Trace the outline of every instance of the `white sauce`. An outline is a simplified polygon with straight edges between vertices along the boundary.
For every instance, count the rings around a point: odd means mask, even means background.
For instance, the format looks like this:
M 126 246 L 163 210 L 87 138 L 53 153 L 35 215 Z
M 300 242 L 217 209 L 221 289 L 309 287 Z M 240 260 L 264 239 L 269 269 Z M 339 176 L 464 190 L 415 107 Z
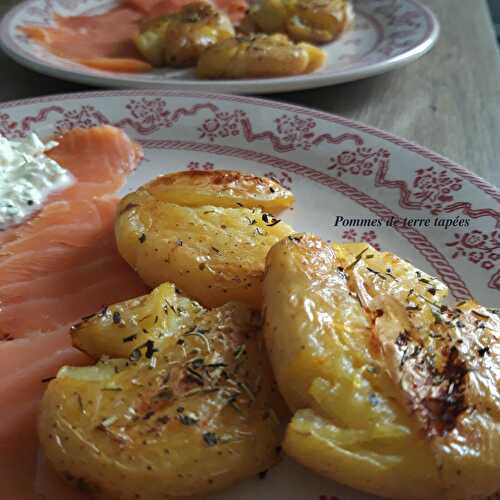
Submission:
M 18 224 L 40 209 L 50 194 L 60 190 L 74 183 L 74 178 L 70 172 L 44 154 L 58 144 L 53 141 L 44 144 L 36 134 L 32 133 L 20 141 L 11 141 L 0 135 L 0 230 L 5 230 L 10 226 Z

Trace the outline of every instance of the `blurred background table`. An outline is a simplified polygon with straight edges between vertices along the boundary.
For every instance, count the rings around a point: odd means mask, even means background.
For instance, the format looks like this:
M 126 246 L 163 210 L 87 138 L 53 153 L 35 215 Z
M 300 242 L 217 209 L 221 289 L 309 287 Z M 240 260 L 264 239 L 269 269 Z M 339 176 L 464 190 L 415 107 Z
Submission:
M 455 161 L 500 187 L 500 61 L 491 19 L 485 0 L 421 0 L 436 12 L 442 28 L 440 40 L 432 51 L 416 62 L 387 74 L 351 83 L 305 91 L 271 95 L 267 97 L 332 112 L 380 128 L 418 143 Z M 91 89 L 85 86 L 63 81 L 37 74 L 22 67 L 0 52 L 0 101 Z M 0 17 L 11 7 L 20 0 L 0 0 Z

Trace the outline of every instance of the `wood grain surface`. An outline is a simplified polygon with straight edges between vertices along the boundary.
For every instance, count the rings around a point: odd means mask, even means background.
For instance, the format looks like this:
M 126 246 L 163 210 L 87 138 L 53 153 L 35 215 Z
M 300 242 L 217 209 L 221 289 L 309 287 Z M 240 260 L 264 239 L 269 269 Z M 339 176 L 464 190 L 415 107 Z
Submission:
M 485 0 L 423 0 L 436 14 L 442 27 L 440 40 L 431 52 L 416 62 L 392 72 L 360 81 L 319 89 L 266 96 L 275 99 L 328 111 L 374 126 L 408 139 L 456 161 L 496 185 L 500 187 L 500 58 L 496 44 L 491 20 Z M 90 88 L 37 74 L 22 67 L 0 52 L 0 101 L 65 92 L 82 91 Z M 0 0 L 0 16 L 4 14 L 18 0 Z

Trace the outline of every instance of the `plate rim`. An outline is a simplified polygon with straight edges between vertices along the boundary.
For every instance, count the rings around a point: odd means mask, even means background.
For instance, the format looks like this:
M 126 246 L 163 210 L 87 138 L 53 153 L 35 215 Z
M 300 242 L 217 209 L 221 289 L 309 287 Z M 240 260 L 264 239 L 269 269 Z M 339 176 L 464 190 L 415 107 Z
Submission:
M 430 31 L 427 37 L 417 46 L 396 56 L 392 56 L 381 62 L 368 64 L 367 66 L 334 74 L 319 75 L 312 79 L 309 75 L 300 75 L 289 77 L 257 79 L 193 81 L 187 80 L 166 80 L 162 82 L 153 81 L 149 82 L 134 81 L 116 74 L 93 74 L 78 68 L 62 68 L 50 63 L 45 63 L 37 57 L 30 54 L 9 36 L 9 30 L 12 19 L 21 11 L 25 9 L 38 0 L 23 0 L 20 4 L 13 7 L 4 15 L 0 22 L 0 46 L 9 57 L 26 68 L 58 79 L 101 87 L 170 90 L 184 90 L 216 92 L 231 94 L 264 94 L 285 92 L 318 88 L 362 79 L 381 74 L 396 69 L 413 62 L 429 52 L 435 45 L 439 38 L 441 30 L 440 23 L 432 10 L 418 0 L 398 0 L 412 3 L 420 8 L 429 19 Z
M 108 97 L 148 97 L 152 96 L 159 97 L 178 97 L 211 99 L 249 104 L 256 104 L 266 107 L 305 114 L 328 122 L 340 124 L 360 131 L 369 134 L 403 148 L 454 172 L 470 182 L 483 192 L 487 194 L 496 202 L 500 202 L 500 188 L 457 162 L 401 136 L 364 123 L 329 112 L 307 107 L 274 100 L 240 95 L 208 92 L 150 89 L 129 89 L 121 90 L 86 91 L 82 92 L 53 94 L 36 97 L 0 102 L 0 111 L 20 106 L 40 103 Z
M 488 182 L 459 164 L 414 143 L 378 129 L 334 114 L 272 100 L 233 95 L 201 92 L 188 92 L 141 89 L 143 90 L 105 91 L 62 94 L 10 101 L 0 104 L 0 114 L 5 113 L 4 117 L 17 127 L 24 123 L 26 116 L 33 118 L 36 123 L 39 118 L 46 118 L 44 105 L 49 104 L 62 109 L 67 107 L 93 105 L 118 112 L 130 103 L 143 101 L 148 102 L 148 98 L 154 102 L 161 101 L 167 106 L 204 105 L 227 106 L 229 110 L 240 105 L 249 111 L 253 109 L 258 114 L 272 111 L 275 115 L 280 112 L 295 113 L 298 117 L 317 120 L 325 130 L 335 125 L 347 131 L 365 135 L 367 142 L 377 140 L 382 141 L 381 147 L 394 149 L 394 153 L 408 159 L 413 163 L 424 160 L 451 173 L 457 174 L 470 188 L 479 190 L 473 197 L 481 200 L 482 209 L 490 216 L 499 220 L 500 214 L 496 208 L 500 198 L 500 190 Z M 476 292 L 469 289 L 466 284 L 463 263 L 451 261 L 456 257 L 446 255 L 445 247 L 417 229 L 394 228 L 425 260 L 431 266 L 433 275 L 438 276 L 449 286 L 451 294 L 457 301 L 476 296 Z M 326 184 L 316 176 L 326 176 L 328 181 L 327 185 L 331 190 L 352 199 L 380 217 L 388 214 L 398 217 L 398 209 L 386 204 L 384 196 L 373 197 L 355 183 L 345 182 L 315 169 L 309 161 L 298 165 L 306 168 L 307 172 L 304 176 L 321 184 Z M 491 301 L 491 289 L 497 289 L 498 272 L 484 277 L 488 283 L 481 293 L 485 293 L 488 298 L 487 303 Z M 132 135 L 146 147 L 150 142 L 156 146 L 166 141 L 145 137 L 141 130 L 136 129 L 137 135 Z M 278 155 L 275 159 L 286 165 L 285 170 L 289 170 L 290 164 L 295 169 L 295 162 L 286 155 Z M 210 142 L 205 145 L 208 151 L 214 147 Z M 165 128 L 161 126 L 154 131 L 159 134 Z M 13 110 L 16 116 L 10 116 L 9 110 Z M 16 111 L 18 107 L 24 108 L 22 112 Z M 462 201 L 470 199 L 462 197 Z

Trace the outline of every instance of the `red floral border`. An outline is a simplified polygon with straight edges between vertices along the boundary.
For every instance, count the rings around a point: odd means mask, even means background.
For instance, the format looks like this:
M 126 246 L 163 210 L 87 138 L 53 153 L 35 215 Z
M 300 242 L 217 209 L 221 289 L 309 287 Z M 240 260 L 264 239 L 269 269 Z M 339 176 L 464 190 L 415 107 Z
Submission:
M 352 129 L 384 140 L 418 155 L 424 159 L 437 164 L 455 173 L 478 188 L 494 200 L 500 203 L 500 190 L 485 180 L 456 163 L 425 148 L 400 137 L 340 116 L 299 106 L 269 100 L 250 97 L 203 92 L 164 90 L 148 90 L 97 91 L 67 94 L 57 94 L 50 96 L 8 101 L 0 104 L 0 111 L 23 105 L 50 103 L 56 101 L 83 100 L 88 99 L 116 97 L 179 97 L 203 99 L 210 101 L 235 102 L 296 113 L 308 116 L 331 123 L 345 126 Z
M 304 118 L 298 113 L 291 115 L 284 114 L 274 119 L 275 131 L 269 130 L 254 132 L 248 113 L 238 109 L 231 112 L 225 112 L 212 102 L 197 103 L 189 108 L 169 109 L 166 100 L 159 98 L 148 99 L 144 97 L 138 100 L 132 98 L 126 106 L 130 116 L 113 123 L 120 127 L 129 127 L 141 135 L 149 135 L 163 128 L 171 128 L 184 117 L 193 116 L 205 109 L 213 114 L 198 127 L 199 138 L 214 142 L 214 140 L 242 134 L 246 142 L 269 141 L 276 152 L 285 153 L 297 150 L 310 150 L 324 143 L 339 144 L 351 140 L 357 149 L 343 151 L 331 159 L 333 163 L 328 168 L 338 176 L 353 175 L 374 176 L 374 186 L 400 190 L 399 205 L 406 209 L 428 209 L 432 214 L 449 213 L 460 210 L 471 218 L 493 217 L 500 226 L 500 212 L 487 208 L 473 208 L 471 202 L 456 202 L 453 195 L 462 188 L 462 180 L 457 177 L 451 177 L 445 170 L 437 171 L 434 166 L 418 169 L 412 187 L 417 189 L 410 189 L 406 181 L 388 179 L 388 175 L 391 153 L 385 148 L 374 149 L 365 146 L 363 138 L 358 134 L 344 133 L 335 137 L 328 133 L 316 133 L 317 122 L 312 118 Z M 37 116 L 24 118 L 20 123 L 13 121 L 7 113 L 0 114 L 0 132 L 10 137 L 19 137 L 29 131 L 32 124 L 45 121 L 51 112 L 64 116 L 55 122 L 55 131 L 60 132 L 75 126 L 92 126 L 109 123 L 109 119 L 93 106 L 84 105 L 74 110 L 66 110 L 60 106 L 52 106 L 41 109 Z
M 463 188 L 463 181 L 459 176 L 452 177 L 446 169 L 439 170 L 433 165 L 417 169 L 415 177 L 410 186 L 406 181 L 398 179 L 389 179 L 387 175 L 389 171 L 391 154 L 386 148 L 375 149 L 364 147 L 359 147 L 354 150 L 343 151 L 331 159 L 332 164 L 327 168 L 339 177 L 346 176 L 362 176 L 374 178 L 374 186 L 399 190 L 399 204 L 403 209 L 414 210 L 428 209 L 432 215 L 447 214 L 459 211 L 471 218 L 492 217 L 496 222 L 496 226 L 500 228 L 500 212 L 490 208 L 474 208 L 470 202 L 455 201 L 455 195 Z

